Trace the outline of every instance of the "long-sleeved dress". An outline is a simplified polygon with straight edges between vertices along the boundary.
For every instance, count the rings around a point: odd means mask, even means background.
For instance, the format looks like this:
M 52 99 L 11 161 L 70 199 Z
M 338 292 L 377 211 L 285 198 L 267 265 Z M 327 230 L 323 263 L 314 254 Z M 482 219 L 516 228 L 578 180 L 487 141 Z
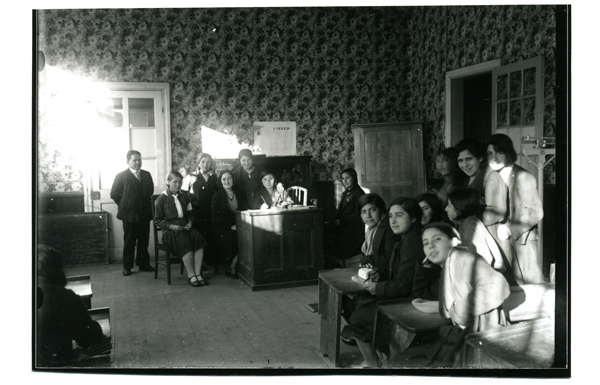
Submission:
M 206 180 L 200 173 L 195 177 L 190 189 L 190 193 L 193 199 L 192 204 L 194 211 L 194 226 L 205 238 L 209 244 L 207 246 L 205 250 L 204 260 L 208 263 L 214 262 L 215 256 L 214 243 L 212 233 L 211 208 L 211 201 L 214 194 L 218 189 L 216 174 L 210 174 Z
M 230 263 L 233 258 L 237 256 L 239 248 L 238 243 L 237 231 L 230 228 L 236 223 L 235 211 L 242 211 L 247 209 L 244 193 L 234 188 L 234 199 L 230 201 L 224 188 L 220 188 L 213 196 L 211 202 L 212 233 L 217 251 L 217 262 L 222 263 Z
M 365 225 L 361 218 L 358 208 L 358 199 L 366 193 L 360 186 L 357 185 L 345 190 L 342 194 L 340 202 L 338 206 L 335 219 L 339 221 L 339 225 L 334 226 L 331 234 L 332 252 L 335 257 L 340 260 L 345 260 L 361 253 L 361 247 L 365 239 Z
M 173 230 L 169 229 L 169 225 L 185 226 L 189 222 L 193 222 L 193 210 L 190 195 L 184 191 L 180 191 L 179 194 L 174 194 L 167 188 L 156 200 L 155 214 L 154 221 L 161 230 L 162 234 L 162 241 L 172 249 L 177 256 L 182 257 L 188 252 L 195 251 L 206 246 L 207 242 L 201 233 L 192 227 L 190 230 Z M 181 212 L 178 210 L 175 198 L 179 203 Z

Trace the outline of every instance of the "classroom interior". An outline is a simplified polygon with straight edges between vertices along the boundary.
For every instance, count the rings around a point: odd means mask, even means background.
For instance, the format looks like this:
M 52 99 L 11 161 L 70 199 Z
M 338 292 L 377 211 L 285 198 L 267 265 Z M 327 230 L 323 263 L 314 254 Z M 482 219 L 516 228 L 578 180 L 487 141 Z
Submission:
M 162 193 L 167 173 L 185 166 L 195 169 L 199 153 L 209 152 L 220 169 L 234 166 L 239 149 L 253 147 L 260 122 L 294 122 L 296 142 L 293 154 L 280 159 L 257 158 L 284 172 L 299 170 L 301 182 L 324 222 L 334 215 L 343 187 L 340 181 L 342 169 L 355 167 L 366 184 L 365 172 L 403 176 L 366 185 L 389 201 L 400 195 L 415 196 L 441 181 L 435 167 L 435 153 L 469 136 L 484 141 L 494 132 L 508 133 L 519 150 L 519 162 L 537 178 L 544 209 L 540 247 L 544 278 L 556 285 L 552 333 L 554 337 L 551 365 L 537 369 L 568 367 L 568 283 L 569 250 L 564 232 L 565 161 L 565 79 L 567 7 L 552 5 L 504 6 L 132 9 L 59 9 L 35 11 L 37 27 L 37 146 L 36 205 L 38 238 L 52 239 L 73 252 L 64 269 L 66 276 L 89 276 L 91 308 L 107 308 L 113 351 L 93 368 L 132 369 L 210 369 L 216 374 L 227 369 L 290 369 L 349 370 L 361 368 L 362 357 L 358 347 L 337 343 L 334 352 L 324 357 L 322 299 L 317 267 L 309 278 L 268 284 L 245 278 L 236 281 L 208 270 L 209 286 L 193 290 L 175 263 L 167 284 L 166 266 L 157 265 L 158 274 L 135 271 L 131 277 L 122 277 L 123 233 L 109 191 L 115 175 L 126 168 L 125 154 L 130 148 L 142 151 L 143 169 L 152 172 L 156 194 Z M 499 73 L 507 73 L 526 65 L 539 66 L 531 123 L 496 127 L 494 83 Z M 376 144 L 365 145 L 365 131 L 389 128 L 408 128 L 412 142 L 404 145 L 386 137 Z M 151 235 L 149 253 L 155 266 L 155 238 Z

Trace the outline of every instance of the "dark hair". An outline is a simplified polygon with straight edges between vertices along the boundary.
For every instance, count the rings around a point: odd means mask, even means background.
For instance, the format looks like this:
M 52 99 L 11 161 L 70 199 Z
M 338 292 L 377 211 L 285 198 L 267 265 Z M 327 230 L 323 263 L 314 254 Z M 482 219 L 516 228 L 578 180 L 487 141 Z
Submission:
M 253 159 L 253 155 L 251 151 L 252 150 L 246 149 L 242 149 L 241 151 L 240 149 L 238 156 L 238 160 L 240 160 L 242 156 L 246 156 L 252 159 Z
M 129 150 L 127 153 L 126 158 L 127 156 L 127 161 L 129 161 L 133 155 L 139 155 L 141 158 L 141 153 L 139 151 L 135 150 Z
M 58 250 L 46 245 L 40 244 L 37 248 L 37 273 L 38 277 L 44 277 L 53 283 L 62 286 L 66 286 L 66 278 L 64 273 L 62 270 L 62 257 Z
M 372 204 L 378 208 L 382 213 L 386 213 L 386 208 L 385 203 L 382 198 L 378 195 L 374 193 L 369 193 L 361 196 L 358 200 L 358 205 L 357 203 L 359 214 L 361 209 L 368 204 Z
M 276 185 L 278 180 L 275 176 L 274 173 L 269 170 L 264 169 L 259 175 L 259 180 L 263 181 L 262 180 L 263 178 L 268 175 L 272 175 L 274 179 L 275 180 L 274 185 Z
M 183 178 L 182 174 L 177 171 L 170 171 L 167 177 L 167 183 L 171 181 L 174 178 L 172 177 L 177 177 L 181 179 L 183 179 Z
M 178 169 L 178 171 L 182 169 L 183 169 L 187 172 L 189 173 L 189 167 L 184 165 L 185 166 L 180 166 Z
M 485 146 L 487 152 L 487 146 L 492 145 L 495 151 L 503 153 L 506 157 L 506 161 L 509 165 L 515 163 L 517 159 L 517 155 L 512 141 L 510 137 L 504 134 L 493 134 L 486 142 Z
M 213 159 L 211 155 L 207 153 L 201 153 L 198 157 L 198 164 L 199 164 L 203 157 L 204 158 L 208 158 L 210 161 L 210 169 L 208 170 L 213 170 Z M 197 169 L 199 169 L 199 168 L 197 165 Z
M 476 139 L 464 139 L 459 142 L 454 148 L 455 157 L 453 161 L 457 161 L 459 154 L 467 149 L 475 158 L 483 158 L 485 162 L 487 156 L 486 147 L 480 142 Z
M 450 238 L 450 239 L 455 238 L 457 238 L 460 242 L 461 240 L 460 235 L 458 231 L 453 227 L 449 224 L 444 222 L 433 222 L 423 227 L 421 232 L 421 236 L 423 235 L 426 230 L 434 228 L 440 231 Z
M 227 173 L 229 173 L 232 177 L 232 181 L 233 179 L 233 175 L 231 171 L 232 170 L 227 169 L 220 171 L 217 181 L 217 183 L 220 188 L 224 188 L 223 187 L 221 180 L 223 175 Z
M 358 183 L 358 178 L 356 170 L 353 168 L 347 168 L 341 171 L 340 176 L 344 174 L 345 173 L 349 174 L 353 179 L 354 183 L 354 185 L 357 185 Z
M 407 212 L 411 219 L 416 219 L 416 220 L 411 227 L 418 229 L 422 228 L 421 227 L 421 222 L 423 213 L 421 208 L 417 201 L 413 198 L 405 197 L 401 197 L 393 199 L 389 206 L 390 210 L 392 206 L 396 205 L 400 206 Z
M 430 206 L 434 213 L 432 217 L 431 221 L 442 221 L 444 214 L 444 208 L 442 207 L 442 203 L 439 198 L 435 194 L 429 193 L 424 193 L 419 195 L 414 199 L 419 203 L 424 201 Z
M 452 191 L 448 196 L 448 199 L 456 209 L 457 213 L 457 219 L 462 219 L 473 215 L 480 216 L 485 207 L 481 197 L 475 189 L 469 188 Z

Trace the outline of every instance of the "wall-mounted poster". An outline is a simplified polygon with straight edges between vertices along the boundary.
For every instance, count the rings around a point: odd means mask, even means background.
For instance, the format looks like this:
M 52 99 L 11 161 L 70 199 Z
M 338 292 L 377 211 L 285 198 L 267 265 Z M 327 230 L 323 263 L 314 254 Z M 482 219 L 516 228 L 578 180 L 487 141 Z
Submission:
M 267 156 L 284 155 L 296 155 L 296 122 L 255 122 L 254 125 L 255 129 L 254 136 L 254 147 L 257 153 L 267 154 Z

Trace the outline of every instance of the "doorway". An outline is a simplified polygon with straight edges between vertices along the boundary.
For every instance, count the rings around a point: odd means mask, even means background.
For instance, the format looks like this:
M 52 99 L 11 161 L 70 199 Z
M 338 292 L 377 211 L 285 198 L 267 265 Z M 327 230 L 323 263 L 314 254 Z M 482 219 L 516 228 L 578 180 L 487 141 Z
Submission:
M 492 106 L 491 102 L 492 94 L 492 73 L 488 72 L 483 74 L 470 77 L 463 79 L 463 137 L 476 139 L 483 143 L 492 135 L 492 129 L 491 125 L 492 119 Z

